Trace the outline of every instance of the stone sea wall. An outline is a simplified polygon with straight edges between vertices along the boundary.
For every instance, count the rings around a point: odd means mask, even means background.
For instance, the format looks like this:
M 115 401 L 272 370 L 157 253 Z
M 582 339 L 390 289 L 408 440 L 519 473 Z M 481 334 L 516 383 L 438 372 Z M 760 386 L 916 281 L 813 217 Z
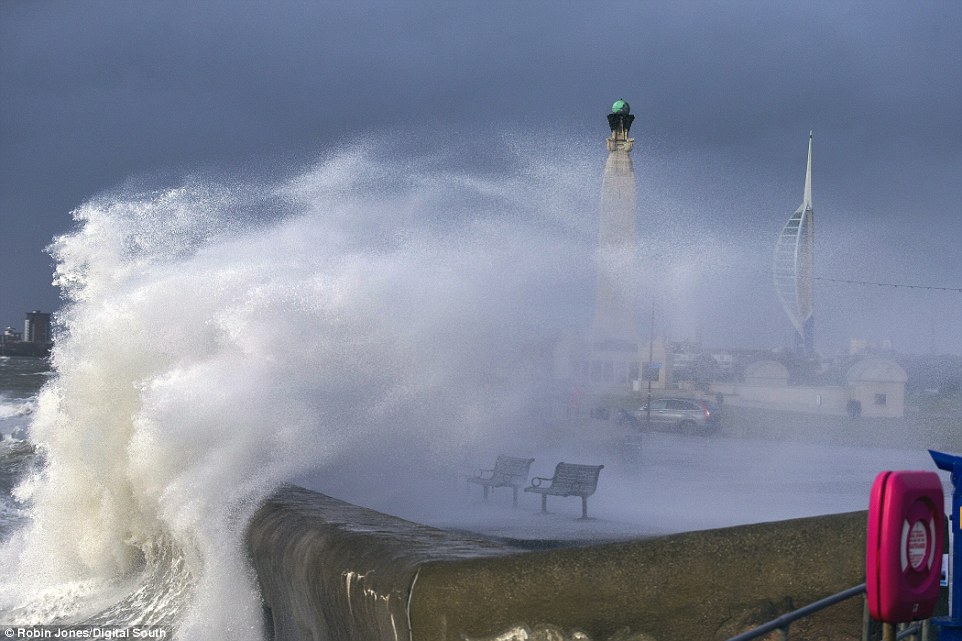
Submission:
M 261 587 L 269 631 L 276 641 L 574 641 L 663 641 L 722 640 L 790 610 L 863 582 L 866 513 L 860 512 L 673 535 L 651 539 L 535 551 L 526 551 L 478 537 L 442 531 L 367 510 L 300 488 L 285 487 L 264 504 L 253 518 L 248 534 L 249 553 Z M 820 618 L 835 631 L 826 638 L 859 638 L 862 600 L 853 599 Z M 793 626 L 793 637 L 804 641 L 810 623 Z

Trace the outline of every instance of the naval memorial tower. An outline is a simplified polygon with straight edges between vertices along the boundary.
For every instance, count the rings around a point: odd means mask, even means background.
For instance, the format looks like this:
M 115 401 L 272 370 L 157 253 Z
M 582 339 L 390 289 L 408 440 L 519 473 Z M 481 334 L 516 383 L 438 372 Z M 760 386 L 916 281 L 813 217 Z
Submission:
M 608 153 L 603 177 L 596 252 L 596 286 L 593 319 L 588 338 L 588 371 L 589 387 L 596 391 L 628 390 L 640 377 L 640 339 L 638 335 L 636 199 L 635 176 L 630 154 L 634 140 L 628 136 L 634 118 L 626 101 L 620 99 L 614 102 L 607 118 L 611 134 L 606 140 Z
M 602 184 L 595 262 L 595 294 L 591 325 L 576 336 L 570 335 L 561 341 L 556 352 L 555 377 L 567 381 L 573 388 L 593 394 L 619 393 L 631 390 L 640 381 L 642 361 L 651 359 L 650 346 L 642 347 L 638 330 L 638 250 L 635 176 L 631 156 L 634 140 L 628 135 L 634 118 L 626 101 L 619 99 L 613 103 L 607 119 L 611 133 L 606 142 L 608 152 Z
M 637 305 L 634 279 L 636 268 L 635 256 L 637 249 L 635 176 L 630 154 L 634 140 L 628 136 L 634 118 L 626 101 L 618 100 L 613 104 L 611 113 L 607 116 L 612 136 L 606 139 L 608 154 L 603 177 L 597 251 L 596 294 L 592 335 L 596 342 L 615 344 L 637 351 Z

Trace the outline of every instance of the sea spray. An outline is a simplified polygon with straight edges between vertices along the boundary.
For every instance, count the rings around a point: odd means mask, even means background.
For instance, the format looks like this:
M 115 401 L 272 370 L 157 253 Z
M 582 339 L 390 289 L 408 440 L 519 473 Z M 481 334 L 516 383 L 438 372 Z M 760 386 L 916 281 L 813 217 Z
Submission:
M 53 242 L 57 284 L 65 296 L 52 362 L 56 375 L 41 392 L 29 431 L 43 465 L 16 490 L 31 519 L 3 548 L 0 620 L 13 623 L 98 622 L 174 625 L 183 640 L 262 638 L 259 597 L 241 546 L 245 524 L 258 502 L 280 484 L 310 470 L 347 462 L 371 475 L 406 451 L 442 461 L 531 419 L 532 398 L 544 392 L 545 346 L 560 325 L 576 323 L 590 272 L 590 213 L 594 205 L 581 181 L 593 177 L 574 162 L 566 183 L 556 183 L 558 168 L 509 180 L 381 162 L 349 150 L 276 187 L 196 182 L 156 192 L 114 194 L 92 200 L 74 212 L 79 228 Z

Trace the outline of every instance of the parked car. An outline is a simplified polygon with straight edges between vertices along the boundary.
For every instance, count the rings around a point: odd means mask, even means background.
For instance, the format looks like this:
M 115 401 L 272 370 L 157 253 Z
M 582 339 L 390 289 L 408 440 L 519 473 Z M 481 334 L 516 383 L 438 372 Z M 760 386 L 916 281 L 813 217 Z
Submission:
M 651 400 L 650 420 L 652 429 L 678 431 L 687 434 L 702 434 L 706 435 L 717 431 L 720 427 L 720 410 L 718 406 L 710 402 L 696 399 L 678 398 L 660 398 Z M 649 413 L 647 404 L 636 410 L 634 414 L 643 428 L 648 426 Z

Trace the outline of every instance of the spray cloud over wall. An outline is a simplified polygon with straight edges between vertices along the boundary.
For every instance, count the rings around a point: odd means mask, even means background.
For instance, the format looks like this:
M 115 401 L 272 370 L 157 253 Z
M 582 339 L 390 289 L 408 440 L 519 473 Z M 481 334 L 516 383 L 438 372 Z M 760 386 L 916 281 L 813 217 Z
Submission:
M 435 166 L 386 164 L 349 149 L 324 161 L 297 177 L 269 187 L 193 180 L 170 190 L 100 196 L 74 211 L 79 228 L 53 242 L 57 281 L 66 299 L 53 361 L 57 374 L 42 391 L 30 433 L 43 464 L 17 491 L 31 510 L 31 521 L 3 547 L 0 607 L 9 619 L 32 623 L 55 620 L 175 622 L 183 639 L 260 638 L 260 606 L 240 545 L 246 520 L 259 500 L 284 481 L 348 458 L 372 463 L 404 451 L 444 457 L 531 417 L 532 399 L 542 392 L 545 348 L 561 326 L 572 322 L 590 279 L 592 227 L 597 192 L 582 187 L 595 176 L 571 160 L 567 182 L 556 180 L 564 164 L 529 168 L 510 180 L 446 171 L 435 158 Z

